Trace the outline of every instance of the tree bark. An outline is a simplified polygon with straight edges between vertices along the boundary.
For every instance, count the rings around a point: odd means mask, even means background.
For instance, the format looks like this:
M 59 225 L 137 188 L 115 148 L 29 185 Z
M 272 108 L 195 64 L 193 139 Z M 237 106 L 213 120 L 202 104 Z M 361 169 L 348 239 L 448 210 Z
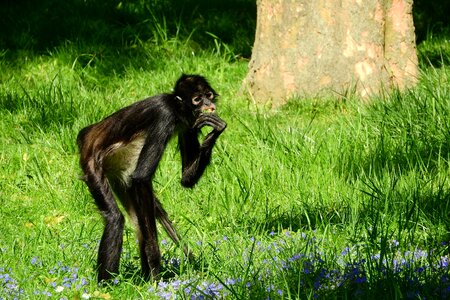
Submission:
M 318 0 L 313 1 L 307 0 L 257 0 L 257 26 L 254 46 L 247 76 L 244 81 L 244 88 L 256 102 L 262 103 L 269 102 L 274 106 L 279 106 L 294 96 L 312 96 L 341 95 L 354 91 L 363 98 L 387 89 L 408 87 L 414 84 L 418 73 L 414 29 L 412 17 L 412 0 L 342 0 L 338 1 Z

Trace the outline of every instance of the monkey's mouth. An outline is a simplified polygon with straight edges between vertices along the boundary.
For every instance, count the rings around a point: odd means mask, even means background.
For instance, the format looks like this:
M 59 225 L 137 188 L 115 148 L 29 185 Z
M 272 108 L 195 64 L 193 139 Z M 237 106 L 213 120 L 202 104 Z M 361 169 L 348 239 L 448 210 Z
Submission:
M 206 108 L 202 109 L 201 113 L 202 112 L 203 113 L 207 113 L 207 114 L 215 112 L 215 108 L 211 107 Z

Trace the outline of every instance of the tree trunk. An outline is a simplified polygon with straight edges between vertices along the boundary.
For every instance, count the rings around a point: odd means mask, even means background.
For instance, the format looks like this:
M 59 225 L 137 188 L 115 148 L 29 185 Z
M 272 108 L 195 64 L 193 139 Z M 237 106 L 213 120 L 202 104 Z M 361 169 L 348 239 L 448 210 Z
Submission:
M 269 102 L 274 106 L 279 106 L 294 96 L 318 96 L 346 94 L 350 91 L 354 91 L 364 98 L 390 88 L 403 88 L 413 85 L 417 78 L 417 60 L 412 12 L 412 0 L 343 0 L 339 1 L 313 0 L 257 0 L 257 24 L 255 41 L 249 68 L 249 72 L 244 82 L 244 88 L 256 102 L 262 103 Z

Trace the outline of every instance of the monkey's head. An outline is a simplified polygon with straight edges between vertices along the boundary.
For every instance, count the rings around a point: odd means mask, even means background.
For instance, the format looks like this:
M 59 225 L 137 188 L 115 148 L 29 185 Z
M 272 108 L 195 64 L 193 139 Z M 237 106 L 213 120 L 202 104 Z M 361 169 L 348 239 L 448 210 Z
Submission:
M 215 99 L 218 95 L 214 90 L 209 84 L 205 78 L 199 75 L 187 75 L 183 74 L 178 80 L 175 86 L 174 93 L 175 97 L 182 102 L 186 109 L 191 110 L 196 117 L 202 113 L 214 113 L 216 110 Z

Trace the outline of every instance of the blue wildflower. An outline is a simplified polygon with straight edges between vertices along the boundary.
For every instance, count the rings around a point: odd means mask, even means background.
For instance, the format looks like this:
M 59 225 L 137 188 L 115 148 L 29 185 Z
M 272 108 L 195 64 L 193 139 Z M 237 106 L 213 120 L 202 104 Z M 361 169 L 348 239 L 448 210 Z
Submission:
M 351 248 L 348 247 L 344 248 L 344 249 L 341 253 L 342 256 L 344 256 L 348 254 L 350 249 Z
M 230 285 L 234 285 L 236 282 L 236 280 L 231 278 L 227 278 L 229 279 L 225 280 L 225 284 Z

